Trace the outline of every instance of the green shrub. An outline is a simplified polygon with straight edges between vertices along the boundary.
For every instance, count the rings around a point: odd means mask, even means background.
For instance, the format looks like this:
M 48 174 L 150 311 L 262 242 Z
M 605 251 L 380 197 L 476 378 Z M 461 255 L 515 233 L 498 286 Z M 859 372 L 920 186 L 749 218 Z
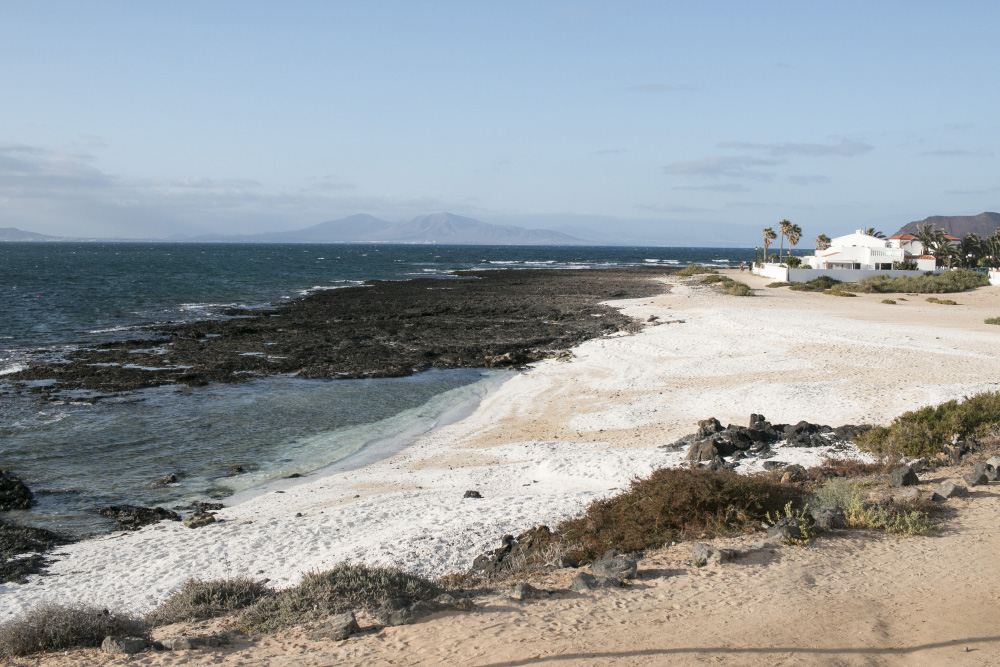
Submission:
M 99 607 L 79 605 L 66 606 L 53 604 L 40 604 L 21 619 L 6 622 L 0 625 L 0 657 L 7 659 L 36 653 L 79 648 L 99 647 L 107 635 L 116 635 L 149 638 L 149 629 L 145 622 L 138 618 L 127 614 L 113 614 Z
M 884 299 L 880 302 L 883 304 L 894 305 L 896 305 L 896 300 L 892 299 Z
M 713 274 L 718 273 L 716 269 L 699 265 L 701 264 L 694 263 L 676 272 L 676 275 L 683 276 L 692 276 L 702 274 Z
M 844 297 L 855 297 L 858 295 L 854 293 L 841 288 L 835 288 L 833 289 L 824 290 L 824 294 L 833 296 Z
M 866 483 L 843 478 L 832 478 L 815 490 L 809 500 L 810 507 L 839 507 L 844 510 L 847 527 L 879 530 L 896 534 L 911 536 L 928 534 L 935 527 L 924 502 L 895 503 L 890 505 L 867 503 Z
M 771 288 L 776 288 L 789 286 L 794 283 L 782 281 L 776 281 L 768 284 L 766 287 Z
M 731 280 L 723 286 L 723 291 L 727 294 L 733 296 L 754 296 L 753 290 L 745 283 L 739 281 Z
M 890 457 L 907 456 L 913 458 L 934 455 L 942 451 L 942 444 L 949 442 L 954 435 L 962 437 L 986 437 L 992 435 L 1000 425 L 1000 392 L 984 392 L 960 401 L 952 400 L 935 407 L 926 407 L 900 415 L 888 426 L 874 428 L 860 435 L 857 440 L 858 447 L 863 450 Z
M 728 279 L 718 274 L 713 274 L 707 276 L 700 281 L 703 284 L 712 284 L 723 281 Z
M 238 616 L 234 624 L 235 628 L 247 633 L 265 633 L 321 619 L 331 615 L 355 609 L 373 610 L 390 598 L 429 599 L 441 593 L 442 589 L 425 579 L 393 568 L 373 568 L 357 565 L 339 565 L 330 570 L 306 574 L 298 586 L 280 591 L 255 603 Z
M 926 299 L 927 302 L 932 303 L 943 305 L 959 305 L 954 300 L 948 299 L 941 299 L 934 297 L 930 297 Z
M 797 291 L 806 291 L 823 292 L 843 283 L 828 276 L 821 276 L 813 280 L 803 283 L 795 283 L 790 286 L 790 290 Z
M 648 478 L 633 481 L 628 490 L 613 497 L 594 501 L 582 516 L 562 522 L 556 532 L 571 546 L 570 555 L 578 560 L 591 561 L 613 548 L 629 552 L 661 547 L 672 540 L 707 534 L 724 534 L 756 529 L 767 516 L 781 511 L 789 501 L 798 502 L 802 493 L 797 487 L 781 484 L 771 475 L 742 475 L 729 471 L 713 471 L 706 469 L 659 469 Z
M 957 269 L 939 274 L 926 274 L 922 276 L 904 276 L 893 278 L 886 276 L 873 276 L 860 280 L 852 286 L 857 291 L 867 293 L 948 293 L 965 291 L 984 286 L 989 284 L 988 276 L 966 269 Z
M 172 594 L 158 607 L 146 617 L 147 622 L 154 627 L 181 622 L 217 617 L 248 607 L 263 598 L 274 594 L 274 591 L 262 583 L 247 577 L 236 577 L 231 579 L 204 581 L 191 579 L 181 588 Z
M 994 325 L 1000 325 L 1000 317 L 994 317 L 992 318 L 988 318 L 984 320 L 984 323 Z

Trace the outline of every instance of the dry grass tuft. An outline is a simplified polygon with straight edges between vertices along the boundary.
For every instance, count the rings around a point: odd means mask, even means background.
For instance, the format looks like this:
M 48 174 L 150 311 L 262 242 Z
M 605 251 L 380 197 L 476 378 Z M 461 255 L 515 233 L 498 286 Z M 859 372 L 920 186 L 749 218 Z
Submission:
M 43 604 L 36 607 L 23 618 L 0 624 L 0 657 L 7 659 L 36 653 L 79 648 L 99 647 L 107 635 L 131 636 L 149 638 L 149 626 L 139 618 L 128 614 L 112 613 L 102 608 L 80 605 L 67 606 L 51 604 Z

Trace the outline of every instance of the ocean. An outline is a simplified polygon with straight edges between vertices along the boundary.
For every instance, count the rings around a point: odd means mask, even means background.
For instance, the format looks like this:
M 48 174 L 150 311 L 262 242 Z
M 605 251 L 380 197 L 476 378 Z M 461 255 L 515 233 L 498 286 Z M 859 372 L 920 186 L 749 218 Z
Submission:
M 144 337 L 143 329 L 158 324 L 219 317 L 231 307 L 266 307 L 320 290 L 342 288 L 370 279 L 397 280 L 431 276 L 446 279 L 456 270 L 540 268 L 575 269 L 650 265 L 681 266 L 694 262 L 726 267 L 753 259 L 753 249 L 511 246 L 66 243 L 0 243 L 0 468 L 16 472 L 36 494 L 37 506 L 26 512 L 9 512 L 7 517 L 83 537 L 109 532 L 115 523 L 95 513 L 99 507 L 123 503 L 173 508 L 243 493 L 291 475 L 305 475 L 332 466 L 347 466 L 390 453 L 425 432 L 460 415 L 513 372 L 479 369 L 435 370 L 405 378 L 327 381 L 280 377 L 233 385 L 145 390 L 96 403 L 44 402 L 11 392 L 3 377 L 38 359 L 105 341 Z M 176 482 L 158 483 L 168 474 L 176 476 Z

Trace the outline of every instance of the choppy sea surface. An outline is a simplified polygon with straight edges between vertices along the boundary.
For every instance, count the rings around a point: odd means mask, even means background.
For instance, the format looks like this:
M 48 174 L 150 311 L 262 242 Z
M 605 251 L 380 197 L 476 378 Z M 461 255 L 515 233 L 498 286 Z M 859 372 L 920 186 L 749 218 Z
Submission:
M 144 337 L 142 329 L 156 324 L 217 317 L 231 306 L 264 307 L 323 289 L 342 288 L 370 279 L 403 280 L 419 277 L 447 277 L 457 270 L 540 268 L 575 269 L 648 265 L 681 266 L 695 262 L 727 267 L 753 258 L 753 249 L 502 246 L 68 243 L 0 243 L 0 468 L 14 471 L 36 492 L 37 506 L 26 512 L 10 512 L 5 517 L 84 536 L 110 531 L 114 523 L 95 514 L 98 507 L 124 503 L 172 507 L 224 497 L 293 474 L 305 474 L 351 458 L 358 451 L 391 450 L 442 422 L 462 406 L 473 404 L 511 373 L 471 369 L 432 371 L 408 378 L 321 381 L 282 377 L 236 385 L 146 390 L 97 404 L 49 403 L 3 391 L 4 376 L 25 366 L 35 355 L 48 355 L 108 340 Z M 178 481 L 163 486 L 156 483 L 172 473 Z M 230 474 L 239 465 L 244 473 Z

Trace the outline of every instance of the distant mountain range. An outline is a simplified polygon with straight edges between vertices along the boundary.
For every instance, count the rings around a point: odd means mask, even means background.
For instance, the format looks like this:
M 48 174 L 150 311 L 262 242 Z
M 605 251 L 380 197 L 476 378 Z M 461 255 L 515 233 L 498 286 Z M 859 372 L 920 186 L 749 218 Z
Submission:
M 5 228 L 0 228 L 0 241 L 25 242 L 58 241 L 56 240 L 63 240 L 59 237 L 50 236 L 36 233 L 23 231 L 14 227 L 7 227 Z
M 392 223 L 366 214 L 360 214 L 341 219 L 328 221 L 300 230 L 247 235 L 212 235 L 196 237 L 186 240 L 203 242 L 208 241 L 266 243 L 429 243 L 463 245 L 586 245 L 587 241 L 557 231 L 529 229 L 511 225 L 498 225 L 444 212 L 417 217 L 407 222 Z
M 960 238 L 970 233 L 975 233 L 985 238 L 993 234 L 1000 226 L 1000 213 L 990 212 L 985 212 L 975 216 L 931 216 L 919 221 L 911 222 L 901 228 L 895 235 L 908 234 L 915 235 L 924 224 L 931 224 L 935 228 L 940 229 L 949 235 Z

